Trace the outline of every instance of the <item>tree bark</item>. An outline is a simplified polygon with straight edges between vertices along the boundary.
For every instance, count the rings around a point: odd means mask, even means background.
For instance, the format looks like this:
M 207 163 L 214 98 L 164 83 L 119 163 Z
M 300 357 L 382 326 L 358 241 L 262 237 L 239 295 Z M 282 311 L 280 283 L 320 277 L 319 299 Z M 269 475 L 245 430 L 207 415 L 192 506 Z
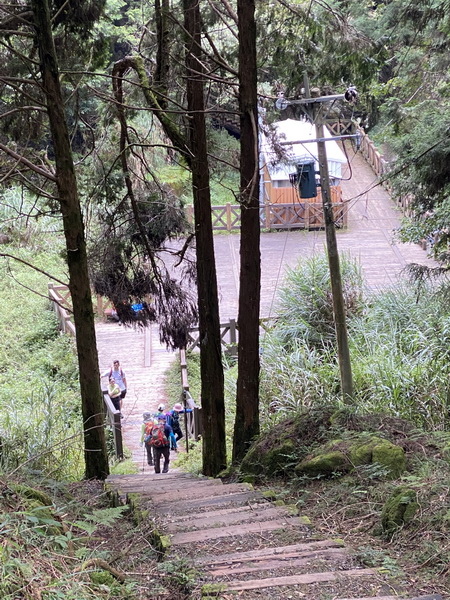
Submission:
M 233 463 L 238 462 L 244 455 L 254 437 L 259 434 L 259 326 L 260 304 L 260 281 L 261 269 L 260 262 L 259 175 L 258 128 L 256 42 L 255 4 L 253 0 L 238 0 L 239 66 L 239 97 L 241 138 L 240 136 L 241 151 L 240 174 L 241 202 L 240 280 L 238 324 L 239 339 L 238 344 L 238 373 L 236 403 L 236 414 L 233 443 Z
M 204 89 L 201 61 L 201 24 L 198 0 L 184 0 L 184 22 L 186 33 L 187 96 L 189 127 L 189 145 L 191 152 L 191 161 L 197 261 L 197 277 L 199 317 L 201 380 L 201 397 L 203 428 L 203 474 L 210 476 L 215 476 L 226 467 L 226 447 L 224 393 L 224 381 L 221 350 L 220 323 L 212 223 L 212 218 L 205 118 Z
M 48 0 L 32 0 L 36 40 L 39 49 L 42 86 L 46 99 L 51 133 L 54 147 L 56 170 L 56 181 L 66 243 L 69 274 L 69 286 L 72 298 L 76 337 L 84 430 L 86 477 L 104 479 L 109 472 L 104 429 L 101 393 L 93 309 L 88 273 L 85 235 L 69 136 L 64 111 L 64 105 L 59 78 L 58 66 L 51 28 L 51 21 Z

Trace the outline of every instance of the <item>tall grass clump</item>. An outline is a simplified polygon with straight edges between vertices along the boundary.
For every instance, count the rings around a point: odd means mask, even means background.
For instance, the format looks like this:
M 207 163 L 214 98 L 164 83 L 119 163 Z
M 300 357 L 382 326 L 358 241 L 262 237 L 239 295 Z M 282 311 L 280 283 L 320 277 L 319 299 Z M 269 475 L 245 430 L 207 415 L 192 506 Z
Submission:
M 358 265 L 345 258 L 341 263 L 354 388 L 354 410 L 363 413 L 377 412 L 404 418 L 420 427 L 431 429 L 443 429 L 449 426 L 450 390 L 450 307 L 447 294 L 448 284 L 429 286 L 405 282 L 365 299 L 363 282 Z M 278 323 L 266 338 L 262 360 L 261 391 L 263 412 L 271 422 L 286 413 L 316 406 L 322 403 L 340 403 L 340 385 L 328 268 L 325 258 L 316 256 L 288 272 L 286 282 L 280 293 L 280 317 Z
M 279 293 L 277 308 L 278 322 L 276 332 L 279 339 L 287 346 L 291 345 L 295 340 L 303 339 L 308 345 L 323 348 L 334 344 L 336 336 L 334 327 L 331 285 L 328 263 L 324 255 L 315 255 L 302 262 L 295 268 L 287 268 L 285 282 Z M 361 313 L 365 306 L 363 280 L 360 265 L 345 255 L 341 256 L 341 272 L 344 303 L 347 316 L 351 317 Z
M 431 429 L 441 429 L 449 424 L 450 390 L 450 307 L 440 288 L 423 287 L 419 290 L 415 284 L 402 284 L 393 289 L 379 293 L 373 299 L 370 309 L 363 318 L 352 320 L 350 337 L 353 370 L 357 404 L 370 411 L 385 412 L 408 419 L 420 427 Z
M 288 348 L 278 339 L 276 330 L 267 336 L 264 343 L 264 351 L 261 358 L 260 396 L 261 400 L 261 426 L 273 424 L 274 420 L 282 419 L 309 408 L 325 403 L 334 403 L 338 401 L 339 379 L 339 369 L 335 357 L 331 351 L 319 350 L 314 346 L 310 346 L 303 338 L 292 340 Z

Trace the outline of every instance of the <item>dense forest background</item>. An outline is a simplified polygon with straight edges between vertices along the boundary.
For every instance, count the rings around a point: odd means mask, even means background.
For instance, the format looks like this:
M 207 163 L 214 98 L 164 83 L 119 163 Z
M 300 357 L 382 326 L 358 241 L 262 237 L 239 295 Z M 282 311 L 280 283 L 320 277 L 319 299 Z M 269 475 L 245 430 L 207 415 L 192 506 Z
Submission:
M 100 417 L 101 398 L 90 289 L 111 299 L 125 324 L 136 327 L 159 322 L 162 342 L 175 349 L 183 345 L 189 327 L 199 319 L 205 342 L 202 355 L 191 358 L 193 394 L 202 396 L 211 427 L 186 460 L 189 469 L 215 475 L 241 460 L 254 436 L 274 440 L 285 423 L 310 414 L 311 437 L 287 455 L 280 480 L 278 495 L 290 495 L 313 511 L 346 515 L 332 525 L 346 532 L 351 524 L 366 560 L 398 574 L 398 566 L 387 551 L 394 549 L 412 572 L 448 583 L 448 465 L 450 312 L 448 303 L 450 154 L 450 6 L 448 0 L 324 1 L 285 0 L 180 2 L 131 0 L 19 0 L 0 4 L 0 456 L 2 527 L 9 537 L 0 554 L 0 590 L 6 598 L 148 598 L 148 579 L 123 583 L 72 572 L 76 561 L 118 559 L 124 571 L 134 572 L 156 558 L 142 531 L 131 529 L 120 506 L 111 510 L 98 483 L 62 483 L 105 477 L 114 467 Z M 335 121 L 352 119 L 365 129 L 389 163 L 383 182 L 395 197 L 407 198 L 410 211 L 397 234 L 405 241 L 425 241 L 437 264 L 433 270 L 411 266 L 411 282 L 368 296 L 358 264 L 343 256 L 342 271 L 354 382 L 353 405 L 342 407 L 328 267 L 323 257 L 316 257 L 288 273 L 277 303 L 278 326 L 258 341 L 258 312 L 253 310 L 240 357 L 251 360 L 238 364 L 221 356 L 209 204 L 237 203 L 248 217 L 255 202 L 257 113 L 265 115 L 265 128 L 282 117 L 301 118 L 294 105 L 280 114 L 273 105 L 280 92 L 290 99 L 304 98 L 304 73 L 321 94 L 341 94 L 352 84 L 359 91 L 356 105 L 334 103 L 327 116 Z M 420 500 L 421 513 L 410 527 L 402 526 L 376 542 L 365 524 L 374 522 L 394 484 L 387 470 L 371 464 L 338 482 L 289 474 L 292 490 L 283 478 L 297 460 L 326 437 L 323 416 L 337 409 L 341 420 L 330 418 L 327 441 L 355 439 L 355 421 L 375 416 L 390 424 L 393 437 L 403 437 L 409 463 L 402 480 Z M 47 281 L 69 283 L 74 301 L 78 348 L 61 335 L 47 304 Z M 242 236 L 242 312 L 258 286 L 256 219 L 247 219 Z M 129 306 L 151 296 L 138 318 Z M 47 489 L 44 495 L 27 487 L 36 480 Z M 171 251 L 169 241 L 181 238 L 181 250 Z M 139 549 L 124 558 L 117 546 Z M 186 205 L 194 204 L 193 222 L 187 220 Z M 116 535 L 117 548 L 102 544 Z M 235 423 L 245 422 L 244 436 Z M 379 432 L 380 420 L 371 424 Z

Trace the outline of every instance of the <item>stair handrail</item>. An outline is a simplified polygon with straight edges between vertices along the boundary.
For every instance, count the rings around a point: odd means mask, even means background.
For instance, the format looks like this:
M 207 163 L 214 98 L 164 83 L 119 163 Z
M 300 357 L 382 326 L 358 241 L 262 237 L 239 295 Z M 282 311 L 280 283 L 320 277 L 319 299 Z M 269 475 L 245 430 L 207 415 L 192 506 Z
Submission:
M 181 393 L 180 400 L 184 410 L 184 426 L 186 434 L 186 452 L 189 452 L 189 437 L 198 442 L 202 432 L 201 406 L 197 405 L 189 390 L 189 386 L 187 370 L 186 349 L 183 348 L 179 350 L 179 354 L 181 378 Z
M 60 330 L 64 333 L 68 334 L 74 338 L 76 337 L 76 331 L 75 326 L 72 320 L 72 307 L 69 300 L 70 294 L 68 286 L 56 285 L 52 282 L 48 282 L 48 295 L 51 309 L 55 312 L 58 320 Z M 111 427 L 113 434 L 115 456 L 119 459 L 123 459 L 123 441 L 120 411 L 115 408 L 110 399 L 106 390 L 102 390 L 104 414 L 105 420 Z

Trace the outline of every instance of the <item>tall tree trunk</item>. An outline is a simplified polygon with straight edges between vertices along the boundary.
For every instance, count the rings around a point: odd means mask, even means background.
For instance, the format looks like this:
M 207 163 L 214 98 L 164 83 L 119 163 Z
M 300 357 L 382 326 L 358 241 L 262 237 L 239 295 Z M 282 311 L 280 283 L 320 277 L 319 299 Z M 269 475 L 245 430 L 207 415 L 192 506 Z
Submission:
M 94 316 L 89 282 L 84 228 L 68 131 L 64 113 L 64 105 L 59 78 L 58 66 L 51 28 L 51 21 L 48 0 L 31 0 L 36 32 L 36 40 L 39 50 L 42 85 L 46 100 L 51 133 L 54 147 L 58 196 L 61 208 L 66 245 L 69 274 L 69 285 L 73 306 L 77 348 L 84 429 L 86 477 L 104 479 L 109 472 L 102 413 L 102 398 L 94 322 Z
M 210 476 L 215 476 L 226 467 L 226 443 L 225 428 L 224 383 L 221 348 L 219 309 L 212 224 L 209 174 L 204 106 L 204 88 L 201 58 L 201 33 L 200 14 L 198 0 L 184 0 L 184 21 L 187 38 L 186 43 L 187 93 L 192 175 L 197 262 L 197 275 L 201 364 L 201 396 L 203 427 L 203 474 Z
M 259 175 L 256 43 L 256 27 L 254 15 L 255 9 L 254 0 L 238 0 L 239 62 L 239 97 L 241 137 L 241 161 L 240 165 L 241 209 L 240 274 L 238 329 L 239 333 L 238 352 L 238 373 L 236 403 L 236 418 L 234 427 L 233 450 L 233 462 L 238 462 L 244 455 L 253 438 L 259 434 L 259 327 L 260 301 L 260 268 Z

